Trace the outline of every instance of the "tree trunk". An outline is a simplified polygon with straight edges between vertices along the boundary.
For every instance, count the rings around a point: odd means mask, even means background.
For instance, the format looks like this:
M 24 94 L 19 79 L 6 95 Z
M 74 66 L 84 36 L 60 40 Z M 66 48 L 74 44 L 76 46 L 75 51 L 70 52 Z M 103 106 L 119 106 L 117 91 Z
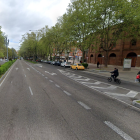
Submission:
M 104 64 L 106 68 L 108 65 L 108 53 L 110 52 L 106 51 L 105 54 L 105 64 Z
M 82 51 L 82 63 L 84 63 L 85 53 L 85 51 Z

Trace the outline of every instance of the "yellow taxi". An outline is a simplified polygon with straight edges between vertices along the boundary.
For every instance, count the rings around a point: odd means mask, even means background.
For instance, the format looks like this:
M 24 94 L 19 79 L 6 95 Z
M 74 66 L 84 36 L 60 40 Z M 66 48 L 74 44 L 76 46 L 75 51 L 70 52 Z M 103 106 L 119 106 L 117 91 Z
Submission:
M 76 69 L 77 70 L 81 69 L 84 70 L 85 68 L 82 64 L 78 63 L 71 65 L 71 69 Z

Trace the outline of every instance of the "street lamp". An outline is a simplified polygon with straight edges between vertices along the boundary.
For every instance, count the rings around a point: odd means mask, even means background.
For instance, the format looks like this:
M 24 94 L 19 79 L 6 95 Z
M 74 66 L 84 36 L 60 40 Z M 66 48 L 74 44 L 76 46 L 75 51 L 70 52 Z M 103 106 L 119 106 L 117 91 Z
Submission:
M 7 37 L 6 36 L 4 40 L 7 50 L 7 62 L 8 60 L 8 51 L 9 39 L 7 41 Z

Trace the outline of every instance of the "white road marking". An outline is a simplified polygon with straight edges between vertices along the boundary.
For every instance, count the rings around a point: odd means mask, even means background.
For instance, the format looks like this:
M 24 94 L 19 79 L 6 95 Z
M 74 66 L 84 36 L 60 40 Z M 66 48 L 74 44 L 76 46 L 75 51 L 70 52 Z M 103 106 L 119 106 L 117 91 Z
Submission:
M 89 86 L 93 89 L 95 88 L 102 89 L 111 89 L 109 90 L 113 89 L 112 90 L 116 88 L 116 87 L 112 85 L 108 87 L 101 87 L 93 86 Z
M 50 73 L 47 71 L 44 72 L 47 73 L 51 75 L 58 75 L 55 73 Z
M 87 105 L 80 101 L 77 102 L 86 109 L 88 110 L 91 109 L 91 108 L 87 106 Z
M 18 68 L 15 69 L 18 70 Z
M 30 68 L 26 68 L 29 70 L 30 72 Z
M 12 80 L 11 83 L 12 85 Z
M 138 93 L 139 92 L 131 91 L 130 92 L 126 94 L 123 94 L 119 93 L 121 94 L 117 93 L 107 92 L 103 92 L 106 94 L 118 96 L 127 97 L 134 98 Z
M 127 97 L 131 97 L 134 98 L 138 93 L 139 92 L 131 91 L 125 95 L 129 96 Z
M 129 97 L 125 94 L 123 94 L 119 93 L 121 94 L 117 93 L 107 92 L 103 92 L 106 94 L 118 96 L 127 97 Z
M 56 87 L 60 88 L 60 86 L 56 84 L 55 85 Z
M 119 93 L 121 94 L 117 93 L 107 92 L 103 92 L 106 94 L 118 96 L 126 97 L 128 95 L 124 94 Z
M 52 75 L 58 75 L 55 73 L 49 73 Z
M 140 94 L 140 92 L 129 90 L 131 89 L 127 89 L 119 86 L 115 86 L 107 83 L 98 81 L 93 79 L 91 79 L 97 82 L 88 82 L 90 79 L 86 77 L 70 73 L 71 72 L 66 73 L 66 71 L 60 70 L 58 69 L 61 73 L 69 78 L 70 78 L 84 85 L 85 86 L 86 86 L 99 92 L 101 92 L 108 95 L 112 95 L 126 97 L 134 98 L 139 92 Z M 114 88 L 115 89 L 117 90 L 117 88 L 120 89 L 126 90 L 126 92 L 127 94 L 121 94 L 119 90 L 119 93 L 113 93 Z M 111 90 L 108 92 L 104 92 L 99 90 L 103 90 L 103 89 L 107 90 Z M 104 85 L 99 85 L 102 84 Z M 81 79 L 78 79 L 79 78 Z M 96 86 L 97 85 L 99 86 Z M 128 90 L 128 93 L 127 92 Z
M 134 140 L 134 139 L 120 129 L 114 125 L 110 122 L 108 121 L 103 122 L 114 131 L 126 140 Z
M 62 91 L 69 96 L 70 96 L 72 95 L 68 92 L 66 91 Z
M 26 78 L 26 75 L 25 76 Z
M 47 79 L 49 77 L 44 77 Z
M 52 82 L 54 81 L 50 80 L 48 81 Z
M 39 67 L 43 67 L 41 66 L 43 65 L 39 66 Z
M 98 85 L 102 83 L 98 81 L 93 84 Z
M 74 78 L 74 80 L 79 81 L 77 80 L 85 81 L 89 81 L 91 79 L 89 78 L 88 78 L 84 79 L 86 78 L 82 79 L 78 79 Z
M 32 96 L 33 94 L 33 93 L 29 85 L 29 89 Z

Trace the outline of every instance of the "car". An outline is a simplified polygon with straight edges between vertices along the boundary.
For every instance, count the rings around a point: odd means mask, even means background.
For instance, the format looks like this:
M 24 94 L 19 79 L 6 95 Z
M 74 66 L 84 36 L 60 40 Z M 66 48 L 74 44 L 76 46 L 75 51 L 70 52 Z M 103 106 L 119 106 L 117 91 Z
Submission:
M 59 66 L 61 66 L 62 61 L 56 61 L 54 65 Z
M 55 61 L 52 61 L 51 64 L 54 65 L 55 63 Z
M 36 62 L 41 62 L 41 59 L 37 59 Z
M 47 63 L 47 60 L 42 60 L 43 63 Z
M 71 62 L 62 62 L 61 65 L 63 67 L 70 67 L 71 66 Z
M 47 61 L 47 64 L 51 64 L 51 61 Z
M 78 63 L 71 65 L 71 69 L 79 70 L 80 69 L 84 70 L 85 68 L 82 64 Z

